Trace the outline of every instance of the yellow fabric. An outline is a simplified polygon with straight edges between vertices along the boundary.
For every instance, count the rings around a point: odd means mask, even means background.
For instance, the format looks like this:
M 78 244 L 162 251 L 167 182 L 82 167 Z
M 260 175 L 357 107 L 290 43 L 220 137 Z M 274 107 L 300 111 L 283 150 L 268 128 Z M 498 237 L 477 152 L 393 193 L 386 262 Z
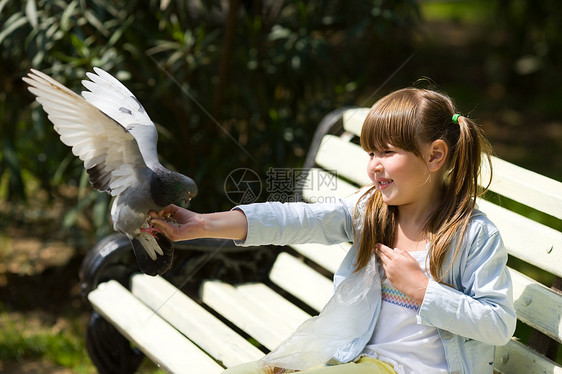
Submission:
M 356 362 L 354 362 L 326 367 L 314 368 L 300 371 L 301 374 L 396 374 L 393 366 L 389 364 L 370 357 L 363 357 Z M 228 369 L 223 372 L 223 374 L 269 374 L 269 372 L 260 367 L 256 362 L 250 362 L 250 363 L 239 365 Z

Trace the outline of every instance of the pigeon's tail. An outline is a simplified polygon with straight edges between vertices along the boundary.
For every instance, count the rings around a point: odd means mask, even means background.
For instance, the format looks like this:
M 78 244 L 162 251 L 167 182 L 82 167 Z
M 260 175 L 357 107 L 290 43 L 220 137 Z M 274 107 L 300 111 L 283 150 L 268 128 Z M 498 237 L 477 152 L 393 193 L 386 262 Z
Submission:
M 138 265 L 141 271 L 149 275 L 154 276 L 163 274 L 171 268 L 174 250 L 173 249 L 173 243 L 168 238 L 161 234 L 157 233 L 155 237 L 146 232 L 142 232 L 137 236 L 130 238 Z

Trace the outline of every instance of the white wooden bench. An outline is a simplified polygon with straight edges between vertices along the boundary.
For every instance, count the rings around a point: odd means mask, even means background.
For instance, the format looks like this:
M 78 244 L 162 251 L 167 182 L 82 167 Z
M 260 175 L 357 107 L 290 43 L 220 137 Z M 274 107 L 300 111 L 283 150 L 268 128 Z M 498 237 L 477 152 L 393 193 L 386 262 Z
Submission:
M 350 247 L 348 243 L 328 247 L 314 244 L 269 250 L 277 256 L 266 278 L 259 281 L 233 284 L 215 279 L 202 280 L 198 294 L 187 295 L 163 278 L 134 274 L 134 270 L 121 271 L 126 263 L 116 253 L 130 254 L 128 240 L 113 236 L 102 241 L 85 262 L 82 271 L 84 291 L 96 314 L 88 331 L 88 349 L 100 372 L 134 372 L 140 360 L 139 350 L 166 371 L 176 373 L 219 373 L 226 367 L 258 359 L 281 342 L 301 323 L 311 315 L 319 312 L 332 294 L 331 276 Z M 560 228 L 562 217 L 562 183 L 501 160 L 493 158 L 494 178 L 490 190 L 499 196 L 500 205 L 481 199 L 478 206 L 498 225 L 511 257 L 534 266 L 549 274 L 559 290 L 562 276 L 562 233 L 535 221 L 533 217 L 546 216 Z M 536 328 L 529 339 L 530 346 L 522 343 L 522 338 L 516 336 L 506 345 L 496 349 L 495 370 L 502 373 L 562 373 L 562 366 L 554 361 L 561 340 L 562 328 L 562 294 L 538 282 L 530 276 L 510 268 L 514 284 L 514 297 L 520 326 L 516 334 L 527 334 L 523 324 Z M 365 170 L 367 156 L 357 144 L 358 134 L 368 109 L 358 108 L 333 112 L 322 122 L 315 136 L 305 168 L 312 168 L 308 176 L 314 180 L 301 191 L 303 199 L 309 201 L 324 201 L 353 193 L 358 187 L 369 183 Z M 107 334 L 113 325 L 126 338 L 124 342 L 108 348 Z M 230 244 L 216 242 L 207 248 L 208 257 L 196 266 L 203 270 L 205 261 L 222 252 L 213 248 L 225 245 L 226 251 L 235 251 Z M 501 205 L 511 206 L 509 199 L 531 208 L 533 213 L 525 217 Z M 175 274 L 176 284 L 182 285 L 182 276 Z M 182 275 L 186 278 L 192 277 L 197 269 Z M 93 269 L 92 264 L 100 264 L 105 261 L 109 263 Z

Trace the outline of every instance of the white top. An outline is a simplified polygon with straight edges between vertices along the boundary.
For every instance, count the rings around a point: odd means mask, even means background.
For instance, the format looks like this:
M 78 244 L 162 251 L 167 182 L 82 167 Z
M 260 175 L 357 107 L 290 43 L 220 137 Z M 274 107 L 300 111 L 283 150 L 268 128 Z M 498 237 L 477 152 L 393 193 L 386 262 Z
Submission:
M 447 365 L 443 346 L 436 327 L 418 324 L 417 317 L 420 305 L 395 288 L 386 278 L 382 285 L 382 302 L 380 314 L 372 338 L 365 348 L 364 354 L 392 364 L 398 374 L 424 373 L 447 373 Z M 419 263 L 425 274 L 429 278 L 426 266 L 427 251 L 415 251 L 410 253 Z

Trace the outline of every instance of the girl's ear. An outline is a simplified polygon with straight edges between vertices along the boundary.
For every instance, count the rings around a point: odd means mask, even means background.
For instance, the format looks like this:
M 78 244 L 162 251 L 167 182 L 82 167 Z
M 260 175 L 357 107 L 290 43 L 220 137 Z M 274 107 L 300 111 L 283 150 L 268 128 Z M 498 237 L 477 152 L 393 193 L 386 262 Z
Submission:
M 428 166 L 429 170 L 433 172 L 437 171 L 443 167 L 447 158 L 448 152 L 448 146 L 443 140 L 439 139 L 432 142 L 428 148 Z

